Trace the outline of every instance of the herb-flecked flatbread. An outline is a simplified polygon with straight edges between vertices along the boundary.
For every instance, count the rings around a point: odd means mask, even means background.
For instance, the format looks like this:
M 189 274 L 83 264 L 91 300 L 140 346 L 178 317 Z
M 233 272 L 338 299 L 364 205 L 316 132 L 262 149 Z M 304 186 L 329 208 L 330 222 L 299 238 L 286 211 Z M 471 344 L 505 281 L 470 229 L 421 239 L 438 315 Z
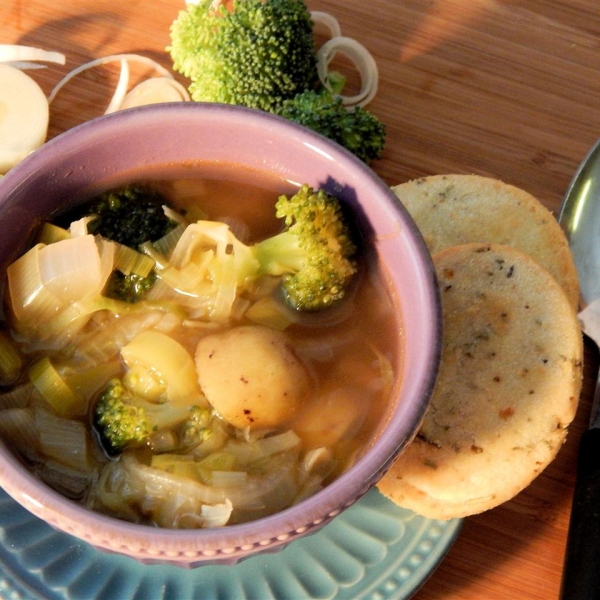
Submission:
M 442 298 L 444 325 L 442 357 L 439 376 L 428 411 L 418 435 L 378 484 L 379 490 L 399 505 L 429 518 L 446 519 L 471 515 L 494 507 L 510 499 L 529 484 L 553 459 L 565 439 L 568 426 L 574 417 L 581 387 L 583 342 L 575 312 L 563 290 L 549 273 L 530 257 L 511 247 L 491 244 L 467 244 L 446 249 L 433 256 Z
M 412 216 L 422 233 L 429 250 L 433 254 L 451 246 L 477 242 L 502 244 L 514 247 L 531 256 L 552 273 L 564 289 L 573 307 L 577 309 L 579 298 L 579 288 L 576 268 L 564 233 L 555 218 L 541 202 L 526 191 L 494 179 L 475 175 L 451 174 L 432 176 L 413 180 L 393 187 L 393 191 Z

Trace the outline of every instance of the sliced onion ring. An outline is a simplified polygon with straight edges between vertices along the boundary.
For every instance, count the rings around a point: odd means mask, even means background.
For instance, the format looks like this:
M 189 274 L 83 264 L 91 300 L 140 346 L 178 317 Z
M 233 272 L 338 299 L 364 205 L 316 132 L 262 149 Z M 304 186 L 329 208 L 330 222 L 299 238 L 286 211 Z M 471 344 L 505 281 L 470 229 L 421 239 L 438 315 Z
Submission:
M 0 44 L 0 63 L 7 63 L 17 68 L 41 68 L 34 63 L 39 62 L 47 62 L 59 64 L 65 64 L 66 60 L 65 55 L 61 53 L 49 51 L 33 47 L 20 45 Z
M 321 25 L 325 26 L 328 30 L 331 38 L 337 37 L 341 36 L 341 28 L 336 18 L 332 15 L 326 12 L 320 11 L 311 11 L 310 15 L 315 25 Z
M 157 62 L 145 56 L 134 54 L 116 54 L 93 60 L 76 68 L 66 75 L 53 89 L 47 101 L 51 104 L 62 88 L 72 79 L 86 70 L 117 61 L 121 62 L 121 71 L 118 84 L 114 94 L 106 110 L 112 112 L 121 108 L 121 104 L 125 100 L 126 92 L 129 82 L 129 71 L 127 63 L 132 62 L 141 63 L 154 69 L 158 74 L 164 78 L 174 79 L 172 73 Z M 184 89 L 181 97 L 184 100 L 189 100 L 187 93 Z M 130 102 L 129 107 L 134 106 Z
M 319 78 L 323 85 L 329 89 L 328 78 L 329 66 L 335 55 L 339 53 L 344 55 L 354 63 L 361 77 L 361 89 L 358 94 L 351 96 L 340 95 L 345 106 L 365 106 L 375 97 L 378 87 L 378 70 L 376 62 L 368 50 L 361 44 L 352 38 L 341 36 L 337 36 L 325 43 L 317 52 L 317 66 Z
M 153 77 L 153 78 L 142 81 L 129 91 L 121 104 L 121 109 L 129 108 L 142 105 L 166 102 L 189 101 L 190 97 L 185 87 L 175 79 L 170 77 Z

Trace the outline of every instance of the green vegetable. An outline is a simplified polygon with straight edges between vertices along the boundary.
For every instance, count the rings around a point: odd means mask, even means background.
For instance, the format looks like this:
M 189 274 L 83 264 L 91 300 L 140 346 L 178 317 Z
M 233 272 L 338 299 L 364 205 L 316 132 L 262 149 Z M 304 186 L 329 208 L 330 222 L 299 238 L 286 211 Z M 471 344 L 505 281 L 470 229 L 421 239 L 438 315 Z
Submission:
M 213 9 L 213 0 L 202 0 L 197 4 L 192 4 L 179 14 L 171 27 L 171 44 L 168 49 L 174 62 L 174 68 L 192 81 L 189 90 L 193 100 L 234 104 L 270 111 L 278 109 L 284 100 L 292 98 L 298 93 L 312 87 L 318 82 L 312 20 L 303 0 L 234 0 L 230 11 L 223 5 Z
M 327 137 L 343 146 L 367 164 L 374 159 L 380 158 L 385 144 L 386 133 L 384 124 L 371 113 L 363 108 L 359 107 L 348 109 L 343 106 L 342 99 L 323 88 L 319 91 L 309 90 L 297 95 L 293 99 L 285 101 L 277 113 L 281 116 L 307 127 Z
M 275 113 L 314 130 L 344 146 L 366 163 L 380 157 L 385 143 L 385 128 L 379 120 L 364 108 L 345 108 L 338 96 L 345 84 L 345 78 L 336 72 L 328 74 L 327 80 L 331 93 L 319 81 L 311 15 L 303 0 L 234 0 L 230 10 L 222 5 L 214 9 L 212 0 L 202 0 L 181 12 L 171 27 L 171 44 L 168 48 L 176 70 L 191 80 L 189 90 L 193 100 L 240 105 Z
M 88 231 L 136 250 L 145 242 L 158 240 L 178 225 L 166 215 L 163 207 L 167 205 L 166 199 L 157 191 L 138 185 L 134 185 L 103 193 L 83 208 L 75 217 L 71 214 L 70 219 L 92 216 L 96 217 L 88 223 Z M 115 271 L 110 278 L 104 295 L 131 303 L 139 301 L 154 284 L 156 278 L 154 270 L 145 278 L 133 272 L 125 274 Z
M 211 414 L 210 410 L 196 406 L 190 407 L 190 415 L 183 424 L 181 428 L 179 437 L 182 448 L 193 448 L 204 442 L 210 436 L 211 432 L 210 426 L 211 424 Z
M 156 432 L 166 428 L 174 427 L 190 419 L 195 423 L 199 418 L 195 407 L 174 407 L 170 402 L 160 403 L 153 403 L 133 395 L 119 378 L 113 378 L 100 396 L 93 413 L 93 424 L 102 445 L 108 454 L 114 456 L 120 454 L 126 447 L 136 447 L 148 444 L 152 435 Z
M 149 275 L 145 277 L 132 273 L 125 275 L 118 271 L 113 272 L 109 280 L 106 288 L 104 294 L 109 297 L 129 303 L 135 303 L 142 299 L 148 291 L 154 284 L 156 280 L 156 274 L 153 269 Z
M 85 215 L 96 215 L 96 218 L 88 224 L 88 232 L 92 234 L 98 234 L 105 238 L 115 241 L 131 248 L 137 249 L 141 244 L 147 241 L 156 241 L 175 227 L 176 223 L 166 215 L 163 206 L 167 205 L 166 199 L 157 191 L 140 186 L 128 186 L 121 189 L 105 192 L 86 206 Z
M 319 310 L 332 306 L 344 297 L 350 282 L 357 269 L 354 258 L 357 250 L 348 225 L 343 216 L 339 200 L 322 190 L 315 191 L 305 184 L 293 197 L 280 196 L 276 204 L 276 216 L 285 220 L 286 230 L 251 247 L 254 258 L 258 260 L 261 274 L 282 275 L 282 286 L 287 300 L 294 309 L 305 311 Z

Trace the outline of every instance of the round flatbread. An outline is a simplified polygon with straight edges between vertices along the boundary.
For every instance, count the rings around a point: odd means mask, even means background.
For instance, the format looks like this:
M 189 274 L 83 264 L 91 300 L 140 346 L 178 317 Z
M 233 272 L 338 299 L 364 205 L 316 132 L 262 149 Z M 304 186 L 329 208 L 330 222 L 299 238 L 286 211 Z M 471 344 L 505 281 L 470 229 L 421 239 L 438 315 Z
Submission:
M 485 244 L 468 244 L 447 249 L 433 256 L 442 298 L 444 325 L 442 356 L 439 375 L 430 405 L 418 435 L 378 484 L 379 490 L 399 505 L 429 518 L 446 519 L 471 515 L 490 509 L 510 499 L 529 484 L 553 459 L 565 439 L 568 426 L 574 417 L 581 387 L 583 342 L 576 315 L 564 292 L 549 273 L 530 257 L 511 247 Z
M 579 288 L 577 272 L 565 234 L 551 212 L 532 195 L 518 188 L 494 179 L 475 175 L 450 174 L 426 177 L 395 186 L 392 190 L 407 209 L 420 229 L 430 252 L 434 254 L 448 247 L 472 242 L 493 243 L 512 246 L 533 257 L 553 275 L 564 289 L 573 307 L 577 309 L 579 301 Z

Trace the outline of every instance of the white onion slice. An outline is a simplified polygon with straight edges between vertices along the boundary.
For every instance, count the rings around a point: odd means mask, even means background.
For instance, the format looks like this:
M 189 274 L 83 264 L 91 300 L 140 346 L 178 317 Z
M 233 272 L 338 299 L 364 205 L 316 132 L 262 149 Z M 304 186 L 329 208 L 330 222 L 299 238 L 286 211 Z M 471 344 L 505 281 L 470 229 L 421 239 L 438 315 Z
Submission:
M 134 54 L 116 54 L 93 60 L 76 68 L 66 75 L 54 88 L 47 101 L 51 104 L 64 86 L 75 77 L 86 70 L 118 61 L 122 64 L 120 79 L 112 99 L 106 111 L 111 111 L 120 109 L 119 98 L 123 102 L 126 96 L 123 92 L 123 87 L 126 87 L 125 80 L 128 82 L 128 69 L 123 68 L 123 61 L 128 62 L 136 62 L 151 67 L 163 78 L 174 79 L 172 73 L 157 62 L 145 56 Z M 129 107 L 133 106 L 130 101 Z M 184 96 L 188 96 L 186 91 Z M 189 96 L 184 99 L 189 99 Z
M 35 64 L 36 61 L 43 62 L 49 62 L 59 64 L 65 64 L 66 60 L 65 55 L 61 53 L 48 51 L 34 47 L 18 45 L 0 44 L 0 63 L 8 63 L 12 66 L 23 68 L 40 68 L 40 65 Z
M 45 95 L 37 83 L 26 74 L 12 66 L 5 64 L 0 64 L 0 175 L 5 173 L 24 158 L 31 152 L 43 144 L 47 135 L 49 119 L 49 107 Z
M 109 114 L 120 109 L 122 103 L 127 93 L 127 90 L 129 86 L 129 67 L 128 62 L 124 59 L 120 60 L 121 67 L 119 79 L 113 95 L 110 102 L 105 111 L 105 114 Z
M 336 18 L 332 15 L 326 12 L 320 11 L 311 11 L 310 15 L 315 25 L 321 25 L 325 26 L 328 30 L 331 38 L 337 37 L 341 36 L 341 28 Z
M 123 109 L 152 104 L 167 102 L 189 101 L 190 99 L 188 92 L 182 84 L 170 77 L 154 77 L 138 84 L 127 93 L 122 102 L 120 108 Z M 181 219 L 181 215 L 177 215 L 177 219 Z
M 343 54 L 354 63 L 361 77 L 361 88 L 358 94 L 351 96 L 340 95 L 345 106 L 365 106 L 375 97 L 378 87 L 378 70 L 376 62 L 368 50 L 361 44 L 352 38 L 337 36 L 325 43 L 317 52 L 317 67 L 320 80 L 324 86 L 330 89 L 327 78 L 330 63 L 338 53 Z

